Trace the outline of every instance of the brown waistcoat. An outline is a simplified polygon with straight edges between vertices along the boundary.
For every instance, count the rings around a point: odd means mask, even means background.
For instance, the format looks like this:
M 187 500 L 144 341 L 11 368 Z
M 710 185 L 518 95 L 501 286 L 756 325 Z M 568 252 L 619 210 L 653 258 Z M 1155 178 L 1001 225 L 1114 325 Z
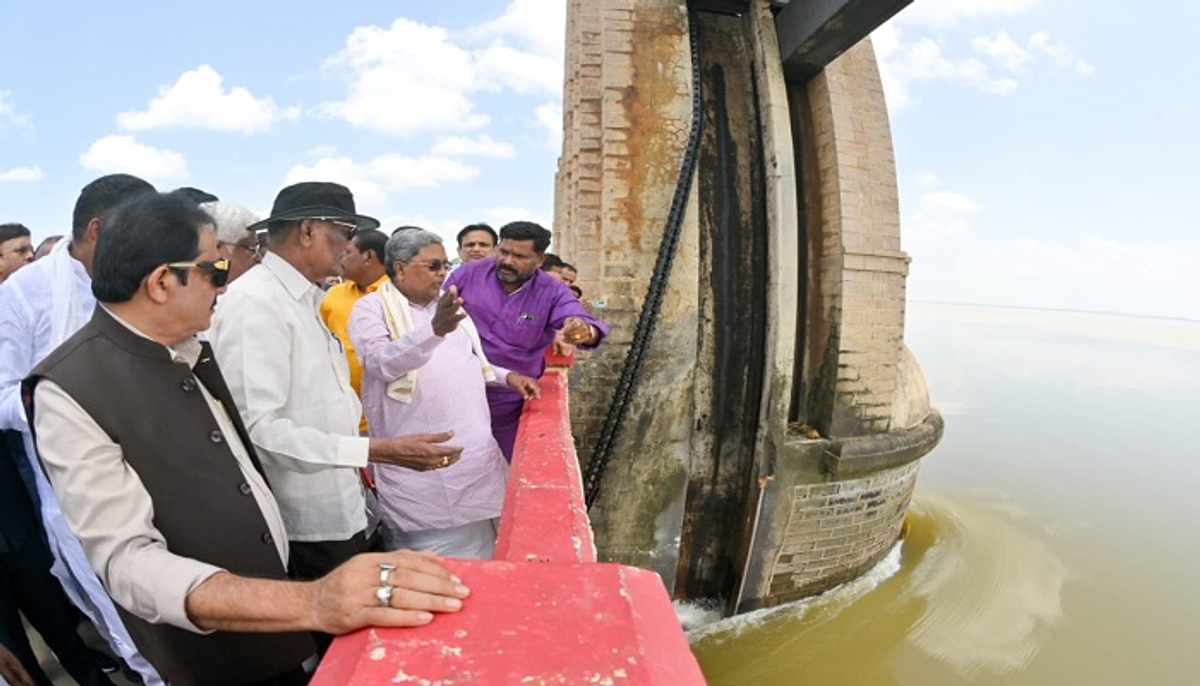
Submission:
M 128 330 L 98 306 L 92 320 L 35 368 L 22 388 L 31 427 L 34 423 L 33 389 L 41 378 L 50 379 L 66 391 L 121 448 L 126 462 L 135 470 L 154 503 L 154 526 L 163 534 L 171 553 L 216 565 L 241 576 L 284 580 L 286 572 L 263 516 L 226 441 L 241 439 L 257 469 L 262 472 L 241 419 L 207 343 L 194 370 L 173 361 L 165 348 Z M 224 632 L 201 635 L 174 626 L 152 624 L 117 607 L 138 649 L 173 686 L 196 684 L 231 685 L 252 683 L 296 667 L 316 650 L 307 632 L 279 634 Z M 239 436 L 224 437 L 199 388 L 201 382 L 227 409 Z

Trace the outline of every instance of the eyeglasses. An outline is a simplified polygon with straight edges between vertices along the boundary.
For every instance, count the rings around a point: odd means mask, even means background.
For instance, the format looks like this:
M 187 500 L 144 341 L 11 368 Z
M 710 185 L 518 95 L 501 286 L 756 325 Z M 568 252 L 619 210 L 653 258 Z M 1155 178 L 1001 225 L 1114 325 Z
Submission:
M 0 252 L 0 258 L 8 254 L 27 255 L 32 254 L 35 249 L 29 245 L 22 245 L 7 251 Z
M 428 262 L 414 263 L 411 264 L 420 264 L 428 269 L 432 272 L 439 272 L 450 269 L 451 264 L 450 260 L 432 260 Z
M 313 217 L 309 219 L 316 221 L 326 222 L 333 225 L 341 231 L 347 240 L 351 240 L 356 235 L 358 228 L 356 224 L 342 220 L 326 217 Z
M 227 259 L 193 262 L 175 262 L 165 264 L 168 268 L 181 271 L 181 283 L 187 286 L 186 270 L 198 269 L 207 273 L 214 287 L 220 288 L 227 284 L 231 262 Z
M 219 241 L 219 244 L 226 246 L 232 250 L 243 250 L 252 255 L 257 256 L 261 248 L 261 244 L 256 242 L 254 245 L 246 245 L 239 242 Z

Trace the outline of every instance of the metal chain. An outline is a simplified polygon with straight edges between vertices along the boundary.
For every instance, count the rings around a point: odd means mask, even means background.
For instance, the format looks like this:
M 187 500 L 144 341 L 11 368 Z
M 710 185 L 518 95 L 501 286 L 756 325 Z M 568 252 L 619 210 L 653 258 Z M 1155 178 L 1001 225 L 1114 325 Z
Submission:
M 701 93 L 702 84 L 695 11 L 689 11 L 689 38 L 693 79 L 691 130 L 652 276 L 648 286 L 645 300 L 603 427 L 584 474 L 585 503 L 589 509 L 599 496 L 601 480 L 611 458 L 611 453 L 618 437 L 629 405 L 639 380 L 642 365 L 656 326 L 677 246 L 696 165 L 703 124 Z

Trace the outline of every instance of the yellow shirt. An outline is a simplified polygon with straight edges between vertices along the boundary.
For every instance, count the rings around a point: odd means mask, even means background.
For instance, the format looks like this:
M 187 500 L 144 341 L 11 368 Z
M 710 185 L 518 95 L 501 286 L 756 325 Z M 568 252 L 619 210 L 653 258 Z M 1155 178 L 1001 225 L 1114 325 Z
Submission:
M 386 273 L 365 289 L 360 289 L 354 281 L 348 280 L 334 286 L 327 291 L 319 307 L 319 312 L 327 327 L 341 341 L 350 369 L 350 382 L 356 393 L 361 397 L 361 389 L 362 369 L 349 338 L 347 331 L 348 323 L 354 306 L 361 297 L 373 292 L 388 279 Z M 367 426 L 365 416 L 360 422 L 360 431 L 366 432 Z

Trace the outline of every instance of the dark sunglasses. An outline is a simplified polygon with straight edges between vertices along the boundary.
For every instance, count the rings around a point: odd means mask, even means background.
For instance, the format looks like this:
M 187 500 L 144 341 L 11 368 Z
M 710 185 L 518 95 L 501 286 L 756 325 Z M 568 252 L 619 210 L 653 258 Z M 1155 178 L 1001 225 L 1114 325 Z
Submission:
M 167 267 L 181 272 L 181 283 L 186 286 L 187 282 L 186 274 L 188 270 L 200 270 L 207 273 L 213 286 L 218 288 L 222 287 L 227 283 L 230 269 L 230 263 L 228 259 L 193 262 L 180 262 L 166 263 Z

